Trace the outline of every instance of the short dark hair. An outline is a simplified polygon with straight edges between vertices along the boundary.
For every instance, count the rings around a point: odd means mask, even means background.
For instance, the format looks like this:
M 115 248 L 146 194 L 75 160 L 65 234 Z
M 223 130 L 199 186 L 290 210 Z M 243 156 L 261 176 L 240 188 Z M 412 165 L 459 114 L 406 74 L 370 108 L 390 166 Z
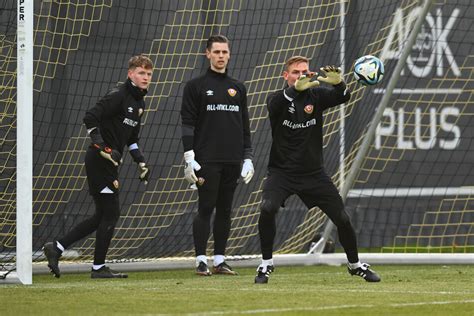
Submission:
M 227 37 L 223 35 L 217 34 L 219 35 L 213 35 L 208 38 L 206 45 L 206 49 L 209 50 L 210 50 L 213 44 L 213 43 L 217 42 L 218 43 L 225 43 L 229 44 L 229 41 Z
M 141 55 L 137 55 L 130 58 L 128 62 L 128 70 L 132 70 L 136 68 L 141 67 L 145 69 L 151 69 L 153 68 L 153 64 L 150 58 L 142 54 Z
M 286 61 L 285 66 L 285 70 L 288 70 L 291 65 L 297 63 L 306 62 L 304 63 L 309 63 L 309 59 L 303 56 L 293 56 Z

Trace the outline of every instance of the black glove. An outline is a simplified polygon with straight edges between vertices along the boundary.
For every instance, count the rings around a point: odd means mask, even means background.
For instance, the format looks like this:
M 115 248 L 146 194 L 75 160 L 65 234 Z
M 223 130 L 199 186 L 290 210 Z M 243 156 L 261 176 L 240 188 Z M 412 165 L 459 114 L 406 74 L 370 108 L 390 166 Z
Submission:
M 115 165 L 113 166 L 119 166 L 121 162 L 121 153 L 116 150 L 109 147 L 104 143 L 94 143 L 93 146 L 98 149 L 100 156 L 110 161 Z

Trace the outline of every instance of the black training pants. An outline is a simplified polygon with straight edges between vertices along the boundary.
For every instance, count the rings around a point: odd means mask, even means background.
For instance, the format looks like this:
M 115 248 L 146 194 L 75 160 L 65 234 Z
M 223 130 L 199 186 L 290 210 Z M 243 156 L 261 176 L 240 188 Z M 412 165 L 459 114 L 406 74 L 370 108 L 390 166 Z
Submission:
M 63 237 L 58 240 L 66 249 L 75 242 L 82 239 L 96 231 L 96 240 L 94 256 L 94 265 L 104 264 L 105 260 L 115 227 L 120 215 L 119 194 L 118 188 L 117 169 L 112 163 L 99 156 L 97 150 L 93 148 L 89 148 L 86 155 L 85 163 L 90 192 L 94 200 L 96 209 L 94 215 L 75 226 L 72 230 Z
M 204 183 L 198 187 L 199 199 L 198 211 L 193 222 L 193 233 L 196 256 L 205 255 L 210 232 L 210 224 L 211 218 L 214 208 L 216 209 L 213 228 L 214 242 L 214 255 L 225 255 L 225 251 L 231 225 L 231 214 L 233 198 L 240 172 L 240 164 L 235 164 L 210 163 L 203 164 L 201 169 L 195 174 L 199 177 L 204 178 Z
M 309 209 L 310 208 L 317 206 L 330 218 L 337 228 L 339 239 L 346 253 L 349 262 L 353 263 L 359 261 L 358 254 L 356 236 L 349 217 L 345 211 L 341 196 L 331 180 L 322 169 L 318 174 L 301 176 L 287 175 L 281 172 L 270 171 L 267 178 L 263 191 L 262 202 L 260 206 L 260 215 L 258 224 L 261 244 L 262 256 L 264 260 L 272 259 L 274 238 L 276 233 L 276 213 L 284 201 L 292 194 L 297 194 Z

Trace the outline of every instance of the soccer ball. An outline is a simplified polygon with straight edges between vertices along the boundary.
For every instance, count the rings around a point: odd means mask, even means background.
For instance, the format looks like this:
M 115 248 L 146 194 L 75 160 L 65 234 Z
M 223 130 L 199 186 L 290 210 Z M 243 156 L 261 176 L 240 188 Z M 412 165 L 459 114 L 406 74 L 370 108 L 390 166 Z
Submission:
M 384 66 L 381 60 L 374 56 L 370 55 L 366 55 L 357 59 L 354 65 L 354 69 L 353 74 L 357 81 L 365 85 L 374 85 L 381 81 L 383 77 L 384 73 Z

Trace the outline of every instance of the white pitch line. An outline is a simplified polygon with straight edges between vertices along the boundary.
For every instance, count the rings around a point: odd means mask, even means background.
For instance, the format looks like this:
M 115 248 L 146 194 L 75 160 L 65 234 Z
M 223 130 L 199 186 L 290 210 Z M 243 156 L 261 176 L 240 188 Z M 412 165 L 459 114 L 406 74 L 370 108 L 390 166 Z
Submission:
M 459 300 L 457 301 L 441 301 L 427 302 L 405 303 L 396 303 L 379 305 L 371 304 L 356 304 L 346 305 L 324 306 L 303 308 L 283 308 L 265 309 L 261 309 L 238 311 L 237 310 L 231 311 L 210 311 L 195 313 L 188 313 L 184 315 L 191 316 L 218 315 L 237 314 L 253 314 L 270 313 L 293 312 L 302 312 L 307 311 L 311 312 L 329 310 L 333 310 L 353 308 L 362 308 L 389 307 L 408 307 L 413 306 L 436 305 L 461 304 L 467 304 L 474 303 L 474 300 Z M 171 315 L 169 314 L 163 314 L 166 315 Z
M 463 89 L 438 89 L 434 88 L 420 89 L 398 89 L 396 87 L 393 91 L 393 94 L 444 94 L 442 95 L 449 94 L 459 94 L 463 92 Z M 381 88 L 377 88 L 372 91 L 376 94 L 384 94 L 386 91 L 386 89 Z
M 474 187 L 464 186 L 466 187 L 418 187 L 408 188 L 404 187 L 380 188 L 354 189 L 350 190 L 348 196 L 349 198 L 353 198 L 358 197 L 358 198 L 371 197 L 409 197 L 432 196 L 446 196 L 469 195 L 474 195 Z

